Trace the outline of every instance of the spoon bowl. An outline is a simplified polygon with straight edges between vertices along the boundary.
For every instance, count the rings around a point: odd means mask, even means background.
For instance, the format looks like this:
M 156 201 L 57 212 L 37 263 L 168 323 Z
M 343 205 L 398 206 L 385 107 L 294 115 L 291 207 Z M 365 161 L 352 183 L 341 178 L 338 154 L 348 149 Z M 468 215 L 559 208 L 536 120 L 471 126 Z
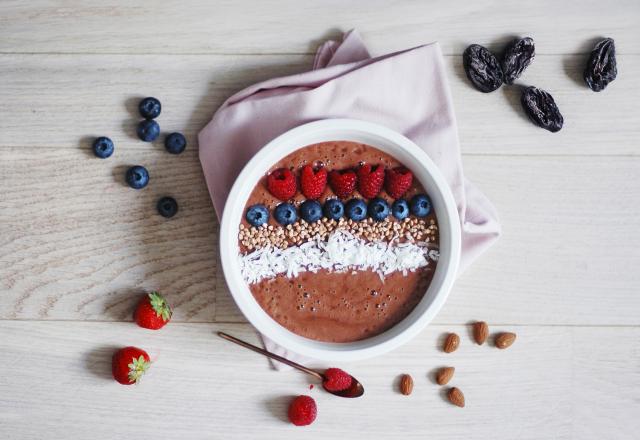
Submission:
M 352 380 L 351 385 L 347 388 L 343 390 L 337 391 L 332 391 L 327 389 L 324 385 L 324 379 L 323 382 L 323 388 L 329 393 L 340 397 L 349 398 L 356 398 L 362 396 L 364 393 L 364 388 L 362 384 L 358 380 L 352 376 L 350 376 Z

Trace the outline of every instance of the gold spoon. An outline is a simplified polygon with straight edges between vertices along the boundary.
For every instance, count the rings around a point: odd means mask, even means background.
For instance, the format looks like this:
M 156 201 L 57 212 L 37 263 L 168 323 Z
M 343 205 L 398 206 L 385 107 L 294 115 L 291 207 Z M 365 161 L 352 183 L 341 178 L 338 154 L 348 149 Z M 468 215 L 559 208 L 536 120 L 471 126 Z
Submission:
M 351 375 L 352 382 L 350 387 L 344 390 L 338 391 L 332 391 L 325 389 L 324 384 L 326 378 L 323 374 L 294 362 L 275 354 L 234 337 L 223 332 L 218 332 L 219 336 L 225 339 L 268 357 L 283 363 L 306 373 L 313 376 L 322 381 L 324 389 L 328 392 L 339 397 L 352 398 L 361 397 L 364 393 L 364 389 L 361 383 L 352 376 Z

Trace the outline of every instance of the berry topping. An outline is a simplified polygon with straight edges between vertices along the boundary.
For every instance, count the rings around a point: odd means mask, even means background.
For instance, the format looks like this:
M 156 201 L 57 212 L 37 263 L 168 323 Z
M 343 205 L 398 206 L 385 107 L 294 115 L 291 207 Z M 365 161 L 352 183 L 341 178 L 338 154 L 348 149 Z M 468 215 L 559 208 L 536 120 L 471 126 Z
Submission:
M 402 197 L 411 186 L 413 181 L 413 175 L 411 171 L 404 167 L 398 167 L 393 169 L 389 169 L 386 171 L 385 186 L 386 193 L 390 196 L 395 199 Z
M 325 371 L 324 375 L 325 379 L 323 383 L 324 388 L 328 391 L 333 392 L 342 391 L 350 387 L 352 383 L 352 378 L 349 374 L 342 370 L 337 368 L 330 368 Z
M 158 123 L 153 120 L 146 119 L 139 122 L 137 129 L 137 134 L 139 138 L 143 141 L 148 142 L 152 142 L 157 139 L 160 133 L 160 128 Z
M 315 171 L 311 165 L 307 165 L 302 168 L 300 179 L 301 190 L 304 196 L 308 199 L 317 199 L 323 194 L 326 186 L 328 174 L 326 168 L 322 167 Z
M 170 218 L 174 216 L 178 211 L 178 206 L 177 202 L 174 198 L 166 196 L 168 197 L 163 197 L 159 199 L 156 206 L 158 213 L 162 216 L 166 218 Z
M 169 153 L 174 154 L 178 154 L 182 153 L 185 149 L 187 144 L 186 139 L 182 133 L 174 132 L 166 136 L 164 143 L 166 149 Z
M 384 199 L 380 198 L 375 198 L 370 201 L 368 207 L 368 214 L 374 221 L 379 222 L 384 220 L 389 214 L 389 205 Z
M 248 208 L 248 209 L 245 215 L 246 220 L 253 226 L 257 227 L 267 222 L 269 218 L 269 211 L 264 205 L 260 204 L 256 204 Z
M 367 215 L 367 206 L 365 202 L 361 199 L 351 199 L 346 203 L 345 207 L 345 211 L 348 218 L 354 221 L 361 221 L 365 219 Z
M 105 159 L 109 157 L 113 154 L 114 150 L 114 143 L 110 138 L 106 137 L 97 137 L 93 143 L 93 149 L 94 153 L 97 157 Z
M 288 415 L 290 422 L 297 426 L 304 426 L 312 424 L 317 416 L 317 407 L 314 399 L 309 396 L 304 395 L 300 395 L 291 402 L 288 411 Z
M 151 97 L 147 97 L 140 101 L 139 106 L 139 112 L 142 117 L 146 119 L 153 119 L 159 116 L 161 112 L 161 104 L 159 100 L 155 98 Z
M 142 166 L 137 165 L 129 168 L 126 173 L 126 181 L 130 187 L 136 189 L 141 189 L 148 185 L 149 179 L 149 174 L 146 168 Z
M 136 347 L 129 346 L 121 349 L 115 352 L 112 358 L 112 373 L 115 380 L 124 385 L 130 385 L 138 382 L 150 366 L 150 359 L 148 354 L 143 350 Z
M 392 205 L 391 210 L 394 217 L 398 220 L 403 220 L 408 217 L 409 213 L 409 206 L 408 202 L 404 199 L 396 199 Z
M 294 196 L 296 192 L 296 179 L 293 173 L 289 169 L 283 168 L 272 171 L 267 178 L 267 187 L 270 193 L 275 197 L 283 201 L 288 200 Z
M 151 292 L 151 293 L 143 297 L 138 304 L 134 313 L 134 319 L 139 326 L 145 328 L 155 330 L 162 328 L 166 324 L 168 323 L 172 315 L 172 310 L 164 298 L 157 292 Z
M 340 171 L 334 170 L 329 173 L 329 183 L 336 196 L 340 198 L 345 198 L 351 195 L 355 189 L 357 178 L 356 174 L 352 169 Z
M 431 202 L 427 195 L 423 194 L 420 194 L 413 196 L 410 202 L 410 209 L 411 213 L 417 217 L 426 217 L 431 211 Z
M 294 206 L 288 203 L 281 203 L 275 208 L 274 213 L 274 217 L 278 223 L 284 226 L 294 223 L 297 219 L 297 215 L 296 210 Z
M 371 199 L 377 196 L 382 189 L 384 183 L 385 175 L 384 167 L 380 165 L 372 167 L 370 164 L 364 164 L 358 168 L 357 174 L 358 180 L 358 190 L 364 198 Z
M 300 214 L 303 219 L 309 223 L 313 223 L 319 220 L 322 216 L 322 207 L 318 201 L 314 200 L 305 200 L 300 206 Z
M 323 212 L 325 217 L 332 220 L 338 220 L 344 216 L 344 206 L 342 202 L 338 199 L 329 199 L 324 202 Z

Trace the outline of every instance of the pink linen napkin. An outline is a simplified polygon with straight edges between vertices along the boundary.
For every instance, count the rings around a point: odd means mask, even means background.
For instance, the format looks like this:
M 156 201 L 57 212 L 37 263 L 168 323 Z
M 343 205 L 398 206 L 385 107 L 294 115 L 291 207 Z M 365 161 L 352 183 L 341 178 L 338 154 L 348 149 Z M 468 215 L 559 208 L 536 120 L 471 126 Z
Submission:
M 351 31 L 345 34 L 342 42 L 326 41 L 317 51 L 312 70 L 304 73 L 268 80 L 246 88 L 227 99 L 199 134 L 200 159 L 216 213 L 220 219 L 227 196 L 236 177 L 251 157 L 269 141 L 288 130 L 304 123 L 328 118 L 352 118 L 382 124 L 404 134 L 424 150 L 443 173 L 457 202 L 462 232 L 461 272 L 497 239 L 501 230 L 496 211 L 490 201 L 464 177 L 463 173 L 456 122 L 439 44 L 434 43 L 374 58 L 370 56 L 357 32 Z M 267 348 L 292 359 L 297 357 L 263 337 Z

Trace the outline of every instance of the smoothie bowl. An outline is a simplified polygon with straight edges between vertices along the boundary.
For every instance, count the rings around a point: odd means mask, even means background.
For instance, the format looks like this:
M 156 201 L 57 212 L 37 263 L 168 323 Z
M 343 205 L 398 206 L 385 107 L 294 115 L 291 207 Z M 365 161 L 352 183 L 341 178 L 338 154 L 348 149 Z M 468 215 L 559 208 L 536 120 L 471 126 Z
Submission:
M 455 201 L 443 176 L 426 154 L 409 139 L 385 127 L 357 120 L 334 119 L 314 122 L 297 127 L 274 139 L 249 161 L 232 187 L 224 209 L 220 234 L 222 266 L 231 294 L 244 315 L 261 333 L 285 348 L 301 355 L 330 362 L 358 360 L 382 354 L 407 342 L 430 322 L 444 303 L 455 279 L 460 253 L 460 227 Z

